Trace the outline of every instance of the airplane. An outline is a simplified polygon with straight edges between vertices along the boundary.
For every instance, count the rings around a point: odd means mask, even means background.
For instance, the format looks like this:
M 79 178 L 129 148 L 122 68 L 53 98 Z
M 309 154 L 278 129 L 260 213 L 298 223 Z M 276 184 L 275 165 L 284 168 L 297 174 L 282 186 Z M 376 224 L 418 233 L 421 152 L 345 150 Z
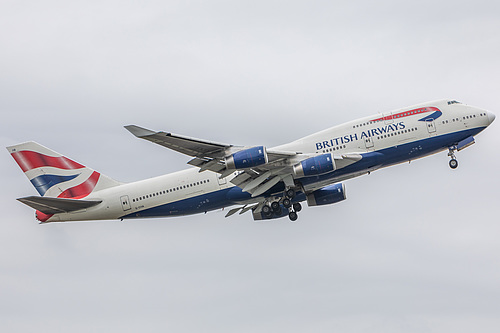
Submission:
M 452 100 L 437 100 L 351 121 L 273 148 L 262 146 L 240 146 L 203 140 L 161 131 L 157 132 L 134 125 L 124 127 L 135 136 L 192 157 L 187 163 L 193 167 L 185 170 L 131 183 L 119 182 L 34 142 L 27 142 L 6 148 L 40 195 L 16 199 L 36 210 L 35 217 L 40 223 L 180 216 L 195 214 L 237 206 L 228 210 L 226 217 L 251 211 L 254 221 L 269 220 L 288 216 L 291 221 L 296 221 L 304 201 L 311 207 L 337 203 L 346 199 L 344 181 L 390 166 L 410 161 L 443 151 L 448 151 L 449 165 L 454 170 L 458 165 L 455 153 L 475 144 L 475 137 L 496 119 L 493 113 Z

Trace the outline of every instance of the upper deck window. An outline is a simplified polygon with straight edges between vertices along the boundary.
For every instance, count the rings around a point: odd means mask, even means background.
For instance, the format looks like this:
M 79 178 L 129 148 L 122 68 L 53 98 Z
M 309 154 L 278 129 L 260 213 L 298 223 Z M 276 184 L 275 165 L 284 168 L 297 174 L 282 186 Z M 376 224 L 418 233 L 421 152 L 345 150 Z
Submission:
M 450 101 L 446 102 L 449 104 L 447 105 L 456 104 L 462 104 L 462 103 L 455 100 Z

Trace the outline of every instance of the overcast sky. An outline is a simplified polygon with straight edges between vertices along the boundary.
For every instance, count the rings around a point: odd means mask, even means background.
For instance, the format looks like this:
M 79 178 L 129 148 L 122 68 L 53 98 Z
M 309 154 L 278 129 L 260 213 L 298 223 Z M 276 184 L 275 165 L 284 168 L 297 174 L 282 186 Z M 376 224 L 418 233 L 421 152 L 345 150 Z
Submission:
M 497 152 L 500 139 L 498 123 L 494 123 L 467 149 L 458 153 L 459 169 L 450 170 L 446 153 L 383 170 L 346 182 L 348 200 L 335 205 L 303 209 L 296 224 L 284 219 L 262 223 L 253 222 L 250 213 L 225 219 L 225 211 L 180 218 L 38 225 L 31 210 L 14 199 L 37 194 L 5 149 L 1 161 L 0 304 L 0 331 L 5 332 L 141 332 L 154 331 L 193 332 L 498 332 L 500 326 L 500 228 L 498 215 L 500 158 Z M 399 1 L 90 1 L 80 2 L 3 0 L 0 4 L 0 142 L 3 147 L 32 139 L 120 181 L 134 181 L 186 168 L 187 157 L 134 137 L 122 127 L 131 124 L 217 141 L 245 145 L 278 145 L 355 118 L 436 99 L 452 98 L 499 114 L 500 6 L 497 1 L 418 1 L 411 4 Z

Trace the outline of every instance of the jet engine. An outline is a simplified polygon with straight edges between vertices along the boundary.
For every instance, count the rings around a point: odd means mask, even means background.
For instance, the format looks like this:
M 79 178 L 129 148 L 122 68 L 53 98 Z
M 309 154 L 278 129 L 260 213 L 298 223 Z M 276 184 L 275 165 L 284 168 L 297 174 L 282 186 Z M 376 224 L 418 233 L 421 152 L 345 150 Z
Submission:
M 339 184 L 330 185 L 315 191 L 307 195 L 307 202 L 308 206 L 317 206 L 331 204 L 336 203 L 342 201 L 346 199 L 345 188 L 344 184 L 339 183 Z
M 299 178 L 307 176 L 311 176 L 320 175 L 334 171 L 336 167 L 332 153 L 315 156 L 302 161 L 298 164 L 293 167 L 293 171 L 295 176 Z
M 225 164 L 228 169 L 242 169 L 249 168 L 268 163 L 268 158 L 265 146 L 258 146 L 239 151 L 225 158 Z

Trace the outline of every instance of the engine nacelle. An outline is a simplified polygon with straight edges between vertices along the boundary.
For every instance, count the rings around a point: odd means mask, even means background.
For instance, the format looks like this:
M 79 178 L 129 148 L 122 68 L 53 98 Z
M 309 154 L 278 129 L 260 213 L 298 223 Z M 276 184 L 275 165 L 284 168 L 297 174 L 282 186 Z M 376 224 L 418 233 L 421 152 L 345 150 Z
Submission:
M 302 161 L 298 164 L 293 167 L 293 171 L 295 176 L 299 178 L 307 176 L 312 176 L 325 174 L 334 171 L 336 167 L 332 153 L 315 156 Z
M 331 204 L 336 203 L 342 201 L 346 199 L 345 188 L 344 184 L 334 184 L 315 191 L 307 195 L 307 202 L 308 206 L 317 206 Z
M 268 163 L 268 158 L 265 146 L 258 146 L 236 152 L 230 156 L 225 158 L 225 164 L 228 169 L 242 169 L 249 168 Z

